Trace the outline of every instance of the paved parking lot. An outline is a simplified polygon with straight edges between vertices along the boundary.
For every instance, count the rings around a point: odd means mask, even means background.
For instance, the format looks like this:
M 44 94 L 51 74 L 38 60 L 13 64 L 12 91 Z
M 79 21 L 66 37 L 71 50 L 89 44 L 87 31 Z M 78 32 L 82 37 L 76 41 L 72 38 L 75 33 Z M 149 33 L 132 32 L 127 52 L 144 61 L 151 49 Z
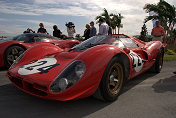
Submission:
M 150 73 L 150 72 L 145 73 L 138 77 L 126 83 L 122 93 L 119 97 L 117 101 L 111 103 L 107 103 L 98 100 L 91 97 L 85 99 L 74 101 L 69 101 L 65 102 L 44 100 L 27 94 L 21 91 L 12 85 L 5 75 L 6 71 L 5 69 L 0 69 L 0 118 L 68 118 L 66 117 L 73 118 L 78 118 L 82 117 L 91 118 L 176 118 L 176 76 L 171 72 L 176 71 L 176 62 L 165 62 L 161 73 L 159 74 Z

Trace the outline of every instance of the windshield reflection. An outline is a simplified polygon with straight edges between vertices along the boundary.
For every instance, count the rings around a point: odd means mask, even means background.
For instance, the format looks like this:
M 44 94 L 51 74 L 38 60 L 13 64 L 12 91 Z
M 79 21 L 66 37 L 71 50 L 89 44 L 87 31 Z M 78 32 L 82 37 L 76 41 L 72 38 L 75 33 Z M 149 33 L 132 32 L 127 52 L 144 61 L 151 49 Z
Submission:
M 116 46 L 120 48 L 124 48 L 125 47 L 121 41 L 119 40 L 120 39 L 112 36 L 106 35 L 99 35 L 97 36 L 92 37 L 78 45 L 69 50 L 70 51 L 74 51 L 72 50 L 77 51 L 82 51 L 97 45 L 100 45 L 107 44 Z

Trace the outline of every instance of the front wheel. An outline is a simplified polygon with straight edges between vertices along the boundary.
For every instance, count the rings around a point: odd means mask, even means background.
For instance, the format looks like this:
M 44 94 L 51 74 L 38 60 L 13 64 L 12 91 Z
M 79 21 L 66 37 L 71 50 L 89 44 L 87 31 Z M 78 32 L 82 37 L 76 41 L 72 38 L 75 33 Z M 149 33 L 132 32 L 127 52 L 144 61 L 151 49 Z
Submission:
M 115 101 L 119 95 L 122 89 L 124 80 L 124 67 L 122 62 L 116 57 L 112 59 L 106 68 L 105 72 L 104 73 L 103 77 L 100 84 L 100 92 L 102 96 L 105 101 Z
M 13 63 L 25 50 L 25 49 L 19 46 L 12 46 L 8 48 L 5 52 L 4 58 L 5 64 L 5 65 L 8 69 Z

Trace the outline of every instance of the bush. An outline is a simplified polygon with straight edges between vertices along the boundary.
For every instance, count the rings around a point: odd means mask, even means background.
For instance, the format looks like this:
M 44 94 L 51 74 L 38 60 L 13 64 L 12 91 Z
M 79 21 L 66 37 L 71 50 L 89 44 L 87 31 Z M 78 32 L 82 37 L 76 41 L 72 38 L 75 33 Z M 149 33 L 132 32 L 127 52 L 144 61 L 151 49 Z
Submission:
M 167 49 L 167 54 L 170 55 L 176 55 L 176 54 L 173 50 Z

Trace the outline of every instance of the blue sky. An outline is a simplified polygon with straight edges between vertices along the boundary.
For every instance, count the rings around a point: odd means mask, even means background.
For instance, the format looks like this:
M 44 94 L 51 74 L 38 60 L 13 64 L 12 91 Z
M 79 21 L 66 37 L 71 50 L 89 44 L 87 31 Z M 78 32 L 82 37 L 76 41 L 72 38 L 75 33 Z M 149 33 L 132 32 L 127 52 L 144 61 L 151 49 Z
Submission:
M 111 13 L 121 13 L 125 17 L 122 21 L 123 27 L 120 32 L 126 34 L 131 35 L 135 35 L 140 33 L 144 18 L 148 15 L 143 9 L 144 5 L 147 3 L 156 3 L 160 0 L 144 0 L 146 1 L 140 0 L 29 0 L 0 0 L 0 36 L 14 36 L 21 33 L 28 28 L 32 28 L 33 30 L 37 31 L 39 23 L 42 22 L 44 23 L 45 27 L 51 35 L 53 30 L 52 27 L 54 24 L 58 25 L 60 30 L 65 34 L 67 34 L 66 31 L 65 23 L 71 21 L 75 23 L 76 29 L 77 34 L 83 34 L 85 28 L 85 24 L 89 23 L 91 21 L 95 21 L 96 16 L 103 12 L 103 8 L 105 8 Z M 152 28 L 152 21 L 147 23 L 148 32 L 150 33 Z M 167 2 L 176 6 L 176 0 L 167 0 Z M 98 30 L 98 26 L 96 25 L 96 26 Z

